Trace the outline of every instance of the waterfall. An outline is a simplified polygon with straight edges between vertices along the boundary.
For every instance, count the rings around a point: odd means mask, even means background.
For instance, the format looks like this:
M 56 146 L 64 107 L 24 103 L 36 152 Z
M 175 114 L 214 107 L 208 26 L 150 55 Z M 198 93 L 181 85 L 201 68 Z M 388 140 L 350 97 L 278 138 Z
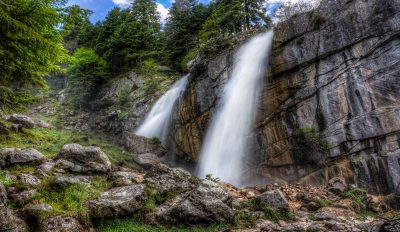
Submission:
M 188 81 L 188 74 L 179 80 L 173 85 L 171 89 L 166 92 L 155 104 L 146 118 L 142 125 L 136 130 L 135 134 L 151 138 L 157 137 L 161 140 L 162 144 L 166 144 L 168 133 L 169 126 L 172 113 L 175 104 L 181 95 L 185 91 Z
M 199 163 L 197 170 L 199 176 L 204 177 L 208 174 L 239 186 L 243 169 L 243 158 L 246 154 L 247 150 L 247 140 L 254 122 L 257 110 L 259 94 L 262 84 L 262 80 L 272 44 L 273 32 L 270 31 L 266 33 L 255 37 L 241 47 L 236 55 L 234 68 L 231 76 L 224 88 L 223 93 L 213 119 L 207 131 L 201 151 Z

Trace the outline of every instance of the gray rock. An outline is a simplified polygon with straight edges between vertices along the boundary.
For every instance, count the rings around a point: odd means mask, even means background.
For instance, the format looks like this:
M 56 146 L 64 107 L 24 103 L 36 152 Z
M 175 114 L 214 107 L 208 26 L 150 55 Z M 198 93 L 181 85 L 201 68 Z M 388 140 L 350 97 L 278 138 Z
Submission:
M 38 124 L 37 125 L 42 128 L 50 128 L 51 126 L 51 125 L 43 120 L 39 120 Z
M 114 188 L 106 192 L 102 193 L 100 198 L 96 200 L 92 200 L 88 202 L 89 213 L 91 218 L 103 218 L 123 216 L 127 216 L 142 208 L 142 203 L 145 198 L 145 185 L 139 184 L 135 185 Z
M 275 189 L 277 190 L 268 191 L 261 194 L 258 198 L 259 202 L 267 205 L 282 211 L 288 211 L 289 209 L 289 204 L 283 193 L 279 189 Z
M 3 166 L 6 166 L 18 164 L 28 164 L 37 165 L 41 164 L 46 161 L 46 157 L 41 153 L 35 149 L 29 148 L 31 149 L 26 149 L 20 150 L 12 148 L 5 148 L 1 150 L 0 151 L 0 164 L 3 164 Z
M 157 156 L 161 156 L 165 154 L 166 154 L 166 150 L 164 149 L 159 141 L 154 139 L 151 139 L 128 132 L 124 132 L 123 137 L 123 142 L 125 149 L 136 154 L 140 154 L 149 153 L 156 154 Z
M 4 187 L 1 181 L 0 182 L 0 231 L 24 232 L 29 232 L 28 227 L 26 223 L 21 219 L 16 216 L 12 210 L 8 208 L 8 200 L 6 192 Z
M 83 227 L 79 222 L 77 219 L 70 217 L 57 216 L 55 217 L 47 218 L 40 224 L 38 229 L 36 230 L 39 232 L 88 232 L 88 230 Z
M 330 179 L 328 183 L 328 190 L 338 195 L 342 194 L 344 192 L 349 189 L 348 185 L 347 185 L 345 180 L 343 178 L 339 177 L 335 177 L 335 178 Z
M 74 184 L 80 183 L 84 183 L 89 184 L 92 182 L 92 178 L 91 176 L 73 175 L 62 175 L 60 176 L 56 176 L 53 181 L 52 184 L 54 186 L 60 188 L 64 188 Z
M 58 161 L 63 160 L 67 161 L 70 165 L 66 167 L 69 171 L 75 172 L 86 173 L 108 173 L 111 169 L 111 163 L 109 159 L 105 153 L 98 147 L 94 146 L 82 146 L 78 144 L 68 144 L 63 146 L 56 158 Z M 59 164 L 59 162 L 56 163 Z
M 37 186 L 41 183 L 40 179 L 30 174 L 26 174 L 22 173 L 17 176 L 17 181 L 18 181 L 25 186 L 33 187 Z
M 18 206 L 22 206 L 30 202 L 37 192 L 37 191 L 33 189 L 34 190 L 29 190 L 20 192 L 18 193 L 14 193 L 9 196 L 11 202 Z
M 35 127 L 35 124 L 33 120 L 29 117 L 25 115 L 21 114 L 12 114 L 8 120 L 9 121 L 18 124 L 24 128 L 31 129 Z
M 25 207 L 24 210 L 26 218 L 30 221 L 32 220 L 36 222 L 40 219 L 40 215 L 43 213 L 49 212 L 53 210 L 52 206 L 47 204 L 37 204 L 35 205 L 30 205 Z M 31 224 L 33 224 L 32 222 Z
M 227 204 L 231 199 L 228 193 L 212 181 L 204 180 L 197 188 L 190 192 L 178 196 L 171 202 L 167 202 L 156 209 L 155 216 L 155 220 L 159 223 L 171 225 L 180 225 L 185 224 L 189 225 L 223 223 L 229 223 L 233 221 L 234 217 L 233 211 Z
M 328 212 L 320 211 L 322 212 L 318 212 L 314 214 L 314 219 L 318 221 L 326 220 L 330 220 L 334 218 L 334 215 Z
M 147 183 L 156 188 L 161 194 L 165 194 L 171 191 L 177 192 L 177 193 L 189 191 L 196 187 L 197 178 L 193 176 L 188 172 L 180 168 L 170 168 L 166 165 L 162 164 L 153 169 L 146 175 L 145 179 L 146 183 Z
M 130 185 L 142 183 L 144 181 L 144 177 L 143 174 L 139 174 L 135 172 L 129 171 L 116 171 L 118 172 L 113 172 L 110 176 L 111 181 L 112 181 L 114 186 L 117 187 L 127 186 Z
M 46 177 L 53 171 L 55 164 L 56 163 L 50 162 L 46 162 L 41 165 L 40 165 L 36 171 L 39 174 Z
M 138 164 L 145 169 L 150 169 L 159 165 L 160 165 L 161 162 L 158 156 L 154 154 L 148 153 L 144 154 L 140 154 L 134 157 L 134 161 Z

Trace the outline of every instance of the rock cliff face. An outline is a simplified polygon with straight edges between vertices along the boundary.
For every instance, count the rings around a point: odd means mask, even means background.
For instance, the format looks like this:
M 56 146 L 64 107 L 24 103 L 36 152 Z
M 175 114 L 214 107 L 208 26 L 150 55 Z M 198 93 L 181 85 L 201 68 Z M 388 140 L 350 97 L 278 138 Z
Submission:
M 399 187 L 400 181 L 400 2 L 396 0 L 329 0 L 322 2 L 319 8 L 311 12 L 297 15 L 286 21 L 278 24 L 274 30 L 274 39 L 273 50 L 265 76 L 265 80 L 259 113 L 250 141 L 252 145 L 248 155 L 250 168 L 268 180 L 325 184 L 333 176 L 343 176 L 348 181 L 375 193 L 390 193 Z M 199 62 L 192 68 L 191 83 L 173 119 L 172 139 L 176 144 L 178 155 L 196 160 L 199 154 L 201 144 L 207 124 L 218 102 L 224 84 L 229 77 L 233 61 L 235 49 L 231 49 L 206 62 Z M 295 131 L 305 127 L 317 129 L 321 139 L 329 141 L 330 149 L 325 162 L 318 162 L 319 166 L 308 162 L 300 162 L 293 148 L 293 138 Z M 320 159 L 324 159 L 322 153 Z

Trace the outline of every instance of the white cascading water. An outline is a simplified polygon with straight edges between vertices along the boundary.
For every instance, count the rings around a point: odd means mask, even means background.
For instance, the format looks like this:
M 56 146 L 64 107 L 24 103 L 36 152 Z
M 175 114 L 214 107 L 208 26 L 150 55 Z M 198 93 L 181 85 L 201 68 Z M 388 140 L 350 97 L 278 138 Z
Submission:
M 259 94 L 262 83 L 262 79 L 272 45 L 273 31 L 255 37 L 241 47 L 235 58 L 235 63 L 231 77 L 228 81 L 223 90 L 223 94 L 214 117 L 211 121 L 201 151 L 200 158 L 197 170 L 199 176 L 204 177 L 209 174 L 222 180 L 237 185 L 241 185 L 241 174 L 243 167 L 243 158 L 246 154 L 247 150 L 248 137 L 254 122 L 257 110 Z
M 170 120 L 174 106 L 176 102 L 185 90 L 188 82 L 188 74 L 179 80 L 173 85 L 171 89 L 166 92 L 155 104 L 148 115 L 147 115 L 145 120 L 140 127 L 136 130 L 135 134 L 143 136 L 150 138 L 159 138 L 164 146 L 167 139 L 168 131 Z

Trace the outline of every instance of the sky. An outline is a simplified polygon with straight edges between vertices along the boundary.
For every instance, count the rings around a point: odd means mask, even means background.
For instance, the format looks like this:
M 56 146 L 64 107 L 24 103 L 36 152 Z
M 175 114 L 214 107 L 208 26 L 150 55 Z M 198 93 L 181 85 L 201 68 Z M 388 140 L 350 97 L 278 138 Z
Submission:
M 69 0 L 68 5 L 78 5 L 83 8 L 92 10 L 94 12 L 91 16 L 91 22 L 95 23 L 96 22 L 104 19 L 109 11 L 115 7 L 120 7 L 124 8 L 128 7 L 133 0 Z M 172 5 L 173 0 L 157 0 L 157 7 L 159 12 L 162 19 L 166 19 L 168 12 L 168 8 Z M 201 3 L 207 4 L 211 0 L 200 0 Z
M 124 8 L 128 7 L 133 0 L 69 0 L 68 5 L 78 5 L 83 8 L 92 10 L 94 13 L 92 14 L 90 19 L 92 23 L 99 21 L 104 19 L 109 11 L 115 7 L 120 7 Z M 168 15 L 168 9 L 171 5 L 174 0 L 157 0 L 157 8 L 160 14 L 162 20 L 166 19 Z M 279 0 L 265 0 L 270 3 L 269 8 L 266 13 L 269 15 L 277 9 L 280 5 Z M 199 0 L 199 2 L 206 4 L 212 0 Z

